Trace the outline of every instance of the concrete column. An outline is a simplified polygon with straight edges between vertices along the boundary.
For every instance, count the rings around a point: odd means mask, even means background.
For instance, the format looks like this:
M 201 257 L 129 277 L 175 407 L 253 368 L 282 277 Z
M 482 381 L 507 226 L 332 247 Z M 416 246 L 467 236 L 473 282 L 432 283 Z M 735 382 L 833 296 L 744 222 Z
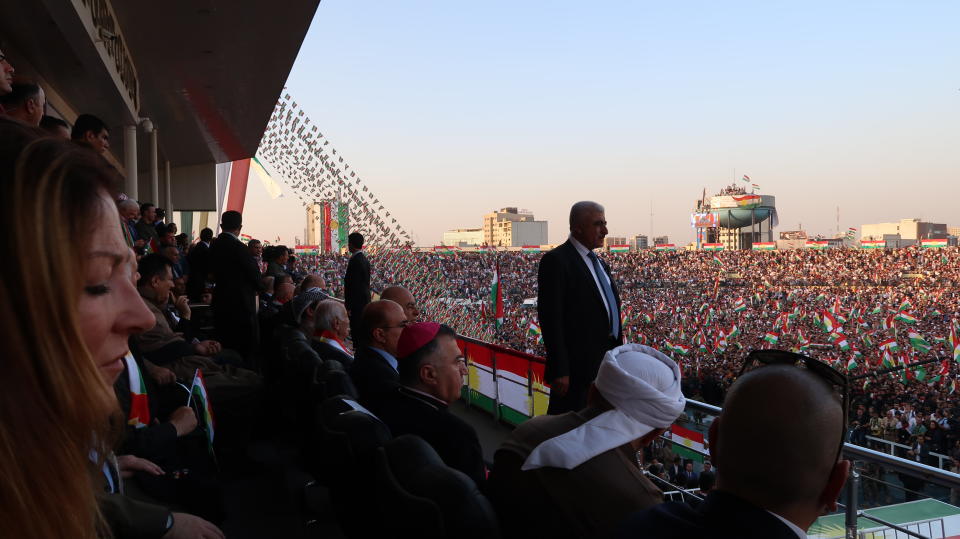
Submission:
M 123 128 L 124 152 L 124 164 L 126 171 L 126 177 L 124 189 L 127 196 L 132 199 L 139 201 L 138 190 L 137 159 L 137 127 L 134 125 L 128 125 Z
M 165 170 L 164 174 L 165 192 L 165 201 L 167 210 L 172 220 L 172 216 L 174 209 L 173 201 L 171 195 L 172 191 L 171 182 L 171 169 L 169 160 L 165 160 Z
M 159 179 L 158 162 L 157 143 L 158 131 L 155 125 L 149 135 L 150 161 L 151 201 L 156 205 L 160 204 L 159 195 Z M 172 214 L 170 218 L 172 221 Z

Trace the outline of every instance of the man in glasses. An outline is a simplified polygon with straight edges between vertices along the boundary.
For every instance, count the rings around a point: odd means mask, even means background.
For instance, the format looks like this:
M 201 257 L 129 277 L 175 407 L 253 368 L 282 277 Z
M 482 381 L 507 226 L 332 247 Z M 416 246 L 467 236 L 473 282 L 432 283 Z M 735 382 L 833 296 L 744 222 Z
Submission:
M 731 388 L 720 416 L 712 423 L 709 433 L 709 450 L 718 475 L 716 487 L 696 510 L 679 503 L 666 503 L 636 514 L 622 526 L 622 537 L 675 538 L 732 538 L 797 539 L 806 537 L 805 530 L 823 513 L 836 510 L 836 500 L 849 471 L 850 462 L 838 457 L 844 426 L 844 407 L 834 388 L 820 372 L 787 364 L 774 364 L 746 372 Z
M 398 378 L 397 345 L 403 329 L 407 324 L 407 319 L 402 307 L 394 301 L 380 300 L 367 304 L 362 313 L 362 326 L 367 333 L 364 340 L 367 345 L 357 351 L 354 363 L 351 368 L 350 375 L 357 389 L 361 401 L 367 402 L 388 390 L 396 386 Z

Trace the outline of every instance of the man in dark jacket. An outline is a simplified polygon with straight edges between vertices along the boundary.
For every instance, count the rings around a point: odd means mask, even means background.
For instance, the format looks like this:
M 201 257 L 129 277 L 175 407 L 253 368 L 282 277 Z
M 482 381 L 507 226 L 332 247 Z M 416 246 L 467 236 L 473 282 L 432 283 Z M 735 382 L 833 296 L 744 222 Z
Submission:
M 565 243 L 545 254 L 540 261 L 538 272 L 539 295 L 537 308 L 546 352 L 546 379 L 550 382 L 551 390 L 548 413 L 555 414 L 579 410 L 586 406 L 587 387 L 595 378 L 605 353 L 621 343 L 620 300 L 614 280 L 606 263 L 599 259 L 593 250 L 601 247 L 607 232 L 604 208 L 597 203 L 584 201 L 574 204 L 570 212 L 570 238 Z
M 200 231 L 199 240 L 189 251 L 187 255 L 187 259 L 189 270 L 189 277 L 187 283 L 187 292 L 191 301 L 196 302 L 200 302 L 211 270 L 210 249 L 213 238 L 213 232 L 210 228 L 205 228 Z
M 257 294 L 262 286 L 260 271 L 246 246 L 239 240 L 239 234 L 242 227 L 242 215 L 235 211 L 225 211 L 221 219 L 221 233 L 213 242 L 210 253 L 211 269 L 216 285 L 214 289 L 212 305 L 216 328 L 221 341 L 225 347 L 237 350 L 245 359 L 248 367 L 254 367 L 256 363 L 253 356 L 259 341 L 256 311 Z
M 362 322 L 367 331 L 365 341 L 367 345 L 358 351 L 350 373 L 362 401 L 366 401 L 396 386 L 398 382 L 397 346 L 401 332 L 408 323 L 402 306 L 390 300 L 380 300 L 368 304 L 363 311 Z
M 348 244 L 351 255 L 344 278 L 344 285 L 345 305 L 349 315 L 351 330 L 355 340 L 365 334 L 361 327 L 361 320 L 363 308 L 370 302 L 370 264 L 362 250 L 364 243 L 364 238 L 362 234 L 354 232 L 348 236 Z

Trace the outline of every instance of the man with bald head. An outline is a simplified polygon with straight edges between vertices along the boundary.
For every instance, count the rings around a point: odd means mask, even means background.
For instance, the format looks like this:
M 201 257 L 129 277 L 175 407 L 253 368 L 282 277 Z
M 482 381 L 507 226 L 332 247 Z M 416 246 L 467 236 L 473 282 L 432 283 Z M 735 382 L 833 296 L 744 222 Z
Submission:
M 396 386 L 398 378 L 398 365 L 396 357 L 398 340 L 403 329 L 407 324 L 407 319 L 402 307 L 392 300 L 380 300 L 367 304 L 362 313 L 362 325 L 366 332 L 364 340 L 366 345 L 357 352 L 354 363 L 350 371 L 350 375 L 358 391 L 361 401 L 368 402 Z
M 666 503 L 637 514 L 626 523 L 621 536 L 666 539 L 694 537 L 701 538 L 739 538 L 790 539 L 805 538 L 807 529 L 819 516 L 836 509 L 836 501 L 849 471 L 850 461 L 838 460 L 837 452 L 844 427 L 842 400 L 833 387 L 811 371 L 790 365 L 775 365 L 755 369 L 740 377 L 728 393 L 721 415 L 710 426 L 709 437 L 711 460 L 716 467 L 716 486 L 696 511 L 681 503 Z
M 593 250 L 602 247 L 607 231 L 604 208 L 595 202 L 583 201 L 573 205 L 570 212 L 570 235 L 568 240 L 542 257 L 538 270 L 538 313 L 546 354 L 546 377 L 551 389 L 548 413 L 555 414 L 579 410 L 585 406 L 588 386 L 595 378 L 605 353 L 621 343 L 620 301 L 615 282 L 606 263 L 600 259 Z
M 411 292 L 402 286 L 390 286 L 383 290 L 381 294 L 381 299 L 394 301 L 402 307 L 408 323 L 415 323 L 420 315 L 420 311 Z

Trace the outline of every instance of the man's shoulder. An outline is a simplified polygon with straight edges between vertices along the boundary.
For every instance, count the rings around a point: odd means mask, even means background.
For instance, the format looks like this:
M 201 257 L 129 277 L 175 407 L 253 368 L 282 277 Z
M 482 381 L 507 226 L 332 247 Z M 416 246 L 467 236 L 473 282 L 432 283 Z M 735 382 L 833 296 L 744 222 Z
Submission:
M 674 502 L 667 502 L 639 511 L 628 518 L 620 525 L 620 533 L 616 536 L 624 539 L 642 536 L 652 539 L 679 539 L 711 537 L 723 537 L 722 531 L 709 529 L 703 525 L 700 515 L 687 504 Z

